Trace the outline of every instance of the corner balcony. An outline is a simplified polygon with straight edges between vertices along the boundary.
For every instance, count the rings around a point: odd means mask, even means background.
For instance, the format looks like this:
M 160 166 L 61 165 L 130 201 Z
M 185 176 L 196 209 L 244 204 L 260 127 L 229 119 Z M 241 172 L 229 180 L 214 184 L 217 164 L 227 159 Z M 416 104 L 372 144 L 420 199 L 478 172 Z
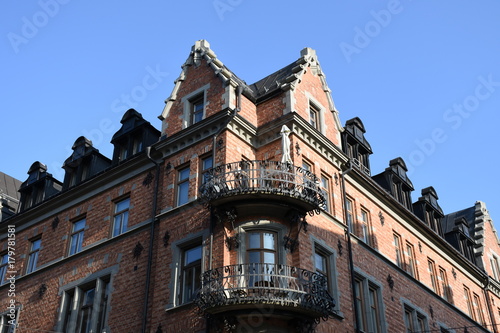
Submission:
M 258 200 L 269 203 L 269 200 L 276 200 L 306 211 L 319 213 L 325 204 L 325 195 L 319 186 L 319 178 L 309 171 L 291 164 L 273 161 L 241 161 L 218 166 L 208 170 L 205 174 L 205 183 L 199 188 L 200 200 L 205 203 L 217 206 L 226 202 L 240 200 L 247 202 L 254 200 Z
M 334 314 L 335 301 L 328 291 L 326 278 L 322 275 L 299 268 L 277 264 L 269 264 L 255 263 L 249 264 L 230 265 L 210 270 L 202 274 L 201 286 L 196 299 L 197 306 L 206 314 L 214 315 L 236 310 L 246 310 L 254 308 L 256 305 L 268 307 L 280 313 L 286 312 L 290 315 L 300 315 L 315 319 L 321 318 L 326 319 Z

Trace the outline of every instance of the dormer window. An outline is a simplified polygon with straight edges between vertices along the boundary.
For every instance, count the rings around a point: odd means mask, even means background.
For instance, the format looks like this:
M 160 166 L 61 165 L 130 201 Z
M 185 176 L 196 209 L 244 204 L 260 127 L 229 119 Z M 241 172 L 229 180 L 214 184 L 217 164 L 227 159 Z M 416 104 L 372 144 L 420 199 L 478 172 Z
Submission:
M 158 140 L 160 133 L 148 122 L 143 119 L 140 113 L 133 109 L 129 109 L 124 115 L 121 120 L 122 126 L 113 136 L 111 142 L 114 146 L 113 159 L 113 164 L 117 164 L 122 162 L 143 151 L 145 147 L 149 146 Z
M 111 164 L 111 161 L 100 153 L 97 149 L 93 147 L 92 142 L 83 136 L 77 139 L 72 147 L 73 151 L 72 155 L 64 161 L 63 168 L 65 171 L 65 178 L 63 186 L 63 189 L 67 189 L 70 187 L 75 186 L 104 170 Z
M 369 156 L 372 152 L 370 145 L 364 136 L 365 130 L 363 125 L 360 119 L 356 117 L 347 121 L 346 123 L 345 130 L 342 134 L 343 138 L 343 151 L 351 158 L 353 166 L 359 169 L 368 176 L 370 176 Z
M 42 202 L 53 195 L 57 193 L 61 190 L 62 185 L 57 179 L 53 178 L 51 174 L 47 172 L 47 167 L 42 163 L 36 162 L 33 163 L 28 172 L 29 175 L 27 180 L 21 184 L 19 191 L 20 193 L 20 210 L 21 212 L 29 208 Z

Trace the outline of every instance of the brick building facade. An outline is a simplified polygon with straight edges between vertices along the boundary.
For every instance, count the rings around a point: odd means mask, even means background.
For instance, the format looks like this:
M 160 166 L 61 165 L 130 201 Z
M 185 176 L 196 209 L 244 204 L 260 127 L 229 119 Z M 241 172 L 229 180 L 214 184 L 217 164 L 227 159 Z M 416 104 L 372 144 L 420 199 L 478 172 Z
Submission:
M 114 153 L 111 159 L 104 156 L 83 136 L 74 142 L 72 155 L 64 162 L 65 180 L 54 179 L 43 163 L 35 162 L 28 171 L 28 179 L 20 185 L 20 209 L 0 222 L 0 332 L 14 332 L 9 323 L 16 322 L 15 332 L 89 332 L 125 333 L 146 332 L 455 332 L 498 332 L 500 320 L 500 248 L 497 235 L 484 203 L 479 202 L 458 212 L 446 213 L 439 207 L 437 191 L 431 187 L 422 189 L 417 200 L 412 200 L 413 187 L 402 158 L 394 158 L 382 172 L 372 175 L 369 159 L 372 152 L 362 120 L 354 117 L 342 125 L 314 49 L 305 48 L 296 61 L 249 86 L 226 67 L 203 39 L 194 44 L 161 114 L 161 132 L 132 109 L 123 114 L 121 129 L 113 136 Z

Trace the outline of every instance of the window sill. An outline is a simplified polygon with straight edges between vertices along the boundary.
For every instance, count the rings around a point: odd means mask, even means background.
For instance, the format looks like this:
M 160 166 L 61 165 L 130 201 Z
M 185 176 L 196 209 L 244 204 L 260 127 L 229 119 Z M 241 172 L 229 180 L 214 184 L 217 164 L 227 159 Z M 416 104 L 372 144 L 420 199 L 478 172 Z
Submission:
M 178 305 L 173 306 L 170 304 L 165 306 L 165 312 L 170 312 L 180 310 L 182 310 L 196 305 L 194 301 L 192 301 Z

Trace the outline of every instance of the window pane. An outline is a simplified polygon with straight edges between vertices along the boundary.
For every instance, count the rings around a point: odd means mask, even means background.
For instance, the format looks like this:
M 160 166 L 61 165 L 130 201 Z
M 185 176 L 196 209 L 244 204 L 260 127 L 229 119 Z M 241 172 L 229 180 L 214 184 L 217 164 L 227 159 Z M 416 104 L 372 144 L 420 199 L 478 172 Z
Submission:
M 253 251 L 249 251 L 251 252 L 248 252 L 248 257 L 249 263 L 259 263 L 260 261 L 260 252 Z
M 264 242 L 264 246 L 262 246 L 266 249 L 275 249 L 275 235 L 271 233 L 263 233 Z
M 203 161 L 203 169 L 205 170 L 212 167 L 213 163 L 213 159 L 211 156 L 206 158 Z
M 188 193 L 189 185 L 187 182 L 179 185 L 179 196 L 178 205 L 180 205 L 184 204 L 188 202 Z
M 126 199 L 121 201 L 116 204 L 116 208 L 115 212 L 119 212 L 128 209 L 130 204 L 130 199 Z
M 315 253 L 315 268 L 323 274 L 326 270 L 326 258 L 320 254 L 319 253 Z
M 356 279 L 355 284 L 356 303 L 356 307 L 358 315 L 360 319 L 360 325 L 359 329 L 363 331 L 366 327 L 366 318 L 363 311 L 364 307 L 364 299 L 362 282 L 357 280 Z
M 275 254 L 270 252 L 264 252 L 264 263 L 268 263 L 273 264 L 275 263 Z
M 189 168 L 186 168 L 179 171 L 179 179 L 180 181 L 188 179 L 189 175 L 189 170 L 190 172 Z
M 202 255 L 202 249 L 201 245 L 190 249 L 186 250 L 185 255 L 185 265 L 187 265 L 201 259 Z
M 261 247 L 260 234 L 261 233 L 253 232 L 251 233 L 249 233 L 249 248 L 259 248 Z
M 83 230 L 85 226 L 85 219 L 78 221 L 73 224 L 73 231 L 76 231 Z
M 41 243 L 41 239 L 39 239 L 32 242 L 32 251 L 34 251 L 40 249 Z

